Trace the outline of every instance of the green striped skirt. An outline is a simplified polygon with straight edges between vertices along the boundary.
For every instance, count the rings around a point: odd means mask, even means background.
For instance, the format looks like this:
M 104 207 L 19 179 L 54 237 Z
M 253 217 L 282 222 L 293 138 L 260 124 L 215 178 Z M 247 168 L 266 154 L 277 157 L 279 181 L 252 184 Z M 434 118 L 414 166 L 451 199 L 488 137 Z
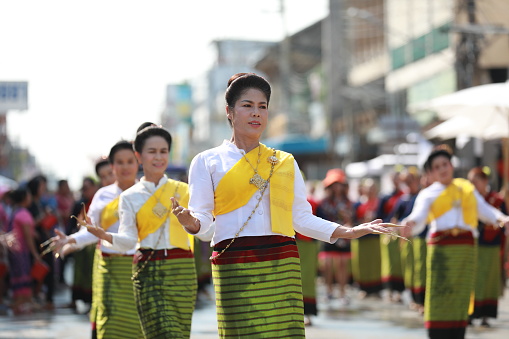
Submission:
M 367 235 L 360 238 L 351 240 L 352 259 L 351 262 L 353 279 L 358 286 L 360 290 L 364 291 L 369 294 L 372 293 L 378 293 L 383 289 L 381 277 L 381 264 L 380 241 L 379 236 L 375 235 Z
M 317 315 L 317 304 L 316 300 L 317 294 L 316 287 L 316 283 L 318 268 L 318 261 L 319 243 L 314 240 L 309 241 L 307 240 L 296 239 L 301 263 L 302 281 L 302 287 L 304 307 L 304 314 L 309 315 Z
M 412 296 L 415 302 L 420 305 L 424 305 L 425 298 L 426 280 L 426 276 L 427 246 L 425 237 L 416 236 L 412 238 L 413 258 L 413 273 L 412 292 Z
M 443 232 L 437 232 L 432 234 L 428 242 L 427 273 L 425 306 L 424 319 L 430 338 L 463 338 L 468 321 L 470 300 L 473 293 L 476 263 L 476 243 L 471 232 L 464 232 L 456 236 L 444 234 Z
M 501 289 L 500 268 L 501 264 L 500 255 L 500 245 L 478 245 L 478 255 L 476 280 L 475 285 L 475 297 L 473 318 L 489 317 L 496 318 L 498 311 L 498 299 L 500 295 Z
M 136 272 L 146 265 L 134 280 L 134 295 L 139 318 L 144 336 L 151 339 L 160 338 L 190 338 L 192 314 L 194 310 L 197 290 L 197 281 L 193 253 L 188 250 L 176 249 L 156 250 L 151 257 L 152 250 L 142 249 L 135 257 L 132 271 Z
M 305 338 L 300 265 L 299 255 L 295 239 L 282 236 L 254 236 L 237 238 L 225 252 L 212 260 L 212 271 L 216 297 L 218 328 L 220 338 Z M 232 239 L 228 239 L 217 244 L 214 248 L 214 256 L 224 248 Z
M 81 300 L 87 303 L 92 303 L 92 282 L 93 268 L 96 248 L 97 244 L 92 244 L 86 246 L 82 249 L 72 254 L 74 261 L 74 276 L 72 288 L 72 301 Z
M 110 255 L 102 252 L 98 249 L 96 253 L 94 268 L 94 274 L 93 297 L 91 313 L 91 320 L 94 325 L 97 338 L 143 338 L 139 319 L 133 294 L 132 269 L 133 255 Z
M 386 288 L 393 291 L 403 291 L 405 287 L 404 285 L 401 252 L 400 243 L 399 238 L 392 239 L 392 237 L 387 235 L 382 235 L 380 238 L 381 266 L 381 277 L 383 285 Z
M 414 259 L 413 252 L 413 244 L 409 242 L 405 241 L 400 241 L 401 255 L 401 262 L 403 274 L 403 280 L 405 289 L 411 290 L 413 283 L 414 274 L 413 270 L 414 268 L 413 257 Z M 409 241 L 413 241 L 411 237 Z

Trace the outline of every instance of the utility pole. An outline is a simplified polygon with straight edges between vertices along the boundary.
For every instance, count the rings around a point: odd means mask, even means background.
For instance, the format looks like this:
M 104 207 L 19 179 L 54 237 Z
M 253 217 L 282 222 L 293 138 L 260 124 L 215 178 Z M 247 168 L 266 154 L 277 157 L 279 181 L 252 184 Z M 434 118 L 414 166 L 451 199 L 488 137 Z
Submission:
M 330 144 L 329 145 L 329 157 L 332 163 L 335 163 L 336 153 L 335 148 L 337 137 L 336 129 L 334 123 L 337 118 L 342 117 L 345 110 L 346 102 L 343 94 L 346 83 L 346 66 L 347 62 L 346 54 L 345 35 L 346 31 L 344 18 L 342 14 L 344 5 L 343 0 L 329 0 L 329 16 L 324 19 L 322 29 L 322 46 L 324 74 L 327 86 L 327 94 L 326 109 L 329 127 Z
M 456 68 L 458 76 L 458 89 L 470 88 L 473 84 L 477 66 L 477 61 L 480 53 L 479 40 L 482 39 L 482 35 L 471 33 L 473 32 L 462 31 L 460 37 L 456 53 L 457 57 L 456 62 Z M 469 25 L 477 25 L 476 14 L 476 0 L 462 0 L 463 2 L 462 7 L 466 7 L 467 17 L 467 21 Z
M 279 65 L 281 89 L 280 102 L 280 113 L 284 115 L 286 119 L 286 129 L 285 133 L 289 133 L 290 121 L 289 117 L 290 113 L 290 107 L 291 93 L 289 88 L 289 84 L 291 71 L 291 44 L 288 33 L 286 22 L 286 17 L 284 0 L 280 0 L 280 11 L 283 34 L 283 39 L 281 45 L 280 43 L 281 52 L 279 60 Z

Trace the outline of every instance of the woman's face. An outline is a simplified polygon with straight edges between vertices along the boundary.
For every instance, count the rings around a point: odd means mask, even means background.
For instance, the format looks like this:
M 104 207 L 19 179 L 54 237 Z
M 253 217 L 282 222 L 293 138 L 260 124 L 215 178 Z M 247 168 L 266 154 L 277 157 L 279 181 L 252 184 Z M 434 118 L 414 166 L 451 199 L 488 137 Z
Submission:
M 116 177 L 119 182 L 131 182 L 135 180 L 137 175 L 138 167 L 138 162 L 135 155 L 133 151 L 127 149 L 123 149 L 118 151 L 114 154 L 112 167 Z
M 258 89 L 250 88 L 245 91 L 236 102 L 234 108 L 227 107 L 227 117 L 231 120 L 235 134 L 259 139 L 267 125 L 268 117 L 268 104 L 267 99 L 264 93 Z
M 150 174 L 154 175 L 164 174 L 168 164 L 169 160 L 169 147 L 167 141 L 163 137 L 159 136 L 151 136 L 146 140 L 141 153 L 135 153 L 140 163 L 142 164 L 145 175 Z
M 112 168 L 109 164 L 105 164 L 98 169 L 98 174 L 101 184 L 101 186 L 108 186 L 114 183 L 116 179 Z
M 433 178 L 443 184 L 448 185 L 452 181 L 454 173 L 454 169 L 451 162 L 447 157 L 443 156 L 439 156 L 432 160 L 431 171 Z
M 474 176 L 469 176 L 469 181 L 475 186 L 476 190 L 482 194 L 486 194 L 489 182 L 489 181 L 484 179 L 477 175 L 472 175 Z

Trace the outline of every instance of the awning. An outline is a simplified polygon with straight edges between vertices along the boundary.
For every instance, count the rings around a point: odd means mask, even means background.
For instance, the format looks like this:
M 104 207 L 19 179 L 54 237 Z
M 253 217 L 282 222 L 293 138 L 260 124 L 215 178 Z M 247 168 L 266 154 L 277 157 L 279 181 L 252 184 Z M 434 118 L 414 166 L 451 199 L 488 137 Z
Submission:
M 315 139 L 305 135 L 289 135 L 279 138 L 273 138 L 262 140 L 262 143 L 269 147 L 270 147 L 290 153 L 294 155 L 300 155 L 320 153 L 326 153 L 328 150 L 328 139 L 325 137 Z

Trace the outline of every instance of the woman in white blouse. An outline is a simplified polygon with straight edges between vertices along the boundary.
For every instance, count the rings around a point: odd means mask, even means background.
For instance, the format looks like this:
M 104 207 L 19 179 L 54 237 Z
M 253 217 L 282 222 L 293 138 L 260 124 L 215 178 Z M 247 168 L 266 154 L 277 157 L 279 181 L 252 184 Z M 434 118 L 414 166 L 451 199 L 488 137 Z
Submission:
M 429 225 L 427 244 L 427 264 L 424 321 L 430 339 L 450 338 L 455 339 L 464 339 L 468 322 L 470 304 L 473 299 L 477 240 L 478 232 L 477 228 L 478 220 L 493 224 L 508 225 L 509 221 L 508 217 L 489 204 L 485 200 L 476 190 L 473 184 L 462 178 L 454 178 L 454 168 L 452 164 L 452 153 L 448 146 L 440 145 L 434 148 L 428 157 L 425 166 L 436 181 L 419 192 L 411 213 L 401 222 L 411 227 L 406 232 L 420 233 L 428 223 Z
M 190 192 L 189 210 L 174 199 L 173 212 L 187 231 L 198 236 L 207 232 L 215 220 L 215 229 L 212 242 L 214 249 L 212 260 L 219 333 L 220 337 L 256 338 L 261 337 L 297 338 L 305 336 L 299 259 L 294 237 L 294 230 L 304 235 L 332 243 L 339 238 L 355 238 L 372 233 L 388 233 L 388 229 L 379 225 L 379 220 L 351 228 L 321 219 L 313 215 L 306 197 L 305 185 L 298 166 L 291 154 L 271 149 L 260 143 L 260 138 L 268 123 L 268 109 L 271 92 L 270 84 L 263 78 L 253 73 L 238 73 L 230 78 L 226 92 L 226 114 L 233 131 L 231 139 L 217 147 L 198 154 L 191 163 L 189 176 Z
M 189 237 L 171 211 L 171 198 L 179 198 L 186 206 L 189 197 L 187 184 L 167 177 L 165 173 L 168 163 L 172 140 L 169 132 L 163 128 L 152 124 L 139 131 L 134 142 L 135 154 L 143 168 L 144 175 L 139 182 L 121 194 L 119 203 L 120 225 L 118 233 L 110 233 L 99 227 L 88 227 L 89 232 L 106 241 L 106 246 L 122 251 L 128 250 L 138 243 L 139 248 L 134 259 L 132 279 L 134 283 L 134 294 L 144 338 L 190 338 L 191 323 L 196 297 L 197 284 L 193 253 L 190 249 Z
M 138 339 L 142 333 L 134 301 L 131 276 L 133 256 L 135 252 L 135 245 L 126 250 L 120 251 L 113 250 L 105 245 L 106 241 L 101 241 L 95 252 L 93 271 L 92 304 L 90 315 L 93 330 L 97 339 L 117 337 Z M 107 159 L 116 180 L 113 184 L 100 188 L 94 196 L 88 211 L 90 218 L 89 222 L 113 233 L 117 233 L 119 228 L 118 207 L 118 198 L 121 193 L 135 184 L 138 168 L 138 162 L 135 156 L 132 142 L 121 140 L 112 147 Z M 55 251 L 63 254 L 97 243 L 99 239 L 88 231 L 86 227 L 82 227 L 79 232 L 68 236 L 56 230 L 57 236 L 52 239 Z M 80 270 L 80 266 L 74 269 Z

